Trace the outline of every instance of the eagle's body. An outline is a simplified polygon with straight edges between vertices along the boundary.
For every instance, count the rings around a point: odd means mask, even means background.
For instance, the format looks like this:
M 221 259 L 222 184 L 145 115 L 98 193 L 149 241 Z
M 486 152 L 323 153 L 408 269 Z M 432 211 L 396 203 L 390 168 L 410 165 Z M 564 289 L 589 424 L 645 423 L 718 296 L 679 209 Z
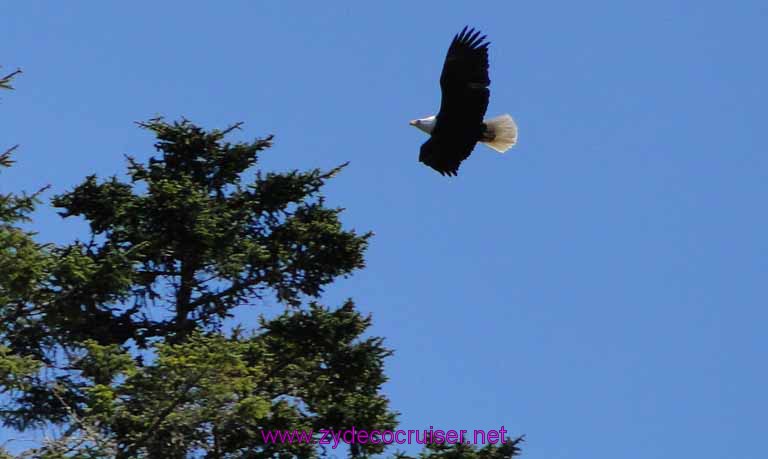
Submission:
M 490 81 L 488 74 L 488 43 L 479 31 L 465 28 L 455 36 L 449 47 L 440 79 L 442 99 L 438 115 L 411 121 L 412 125 L 428 133 L 431 137 L 421 147 L 419 160 L 444 175 L 456 175 L 461 162 L 468 158 L 477 143 L 482 142 L 502 153 L 517 142 L 517 127 L 511 116 L 505 115 L 489 120 L 484 120 L 490 93 L 489 89 Z

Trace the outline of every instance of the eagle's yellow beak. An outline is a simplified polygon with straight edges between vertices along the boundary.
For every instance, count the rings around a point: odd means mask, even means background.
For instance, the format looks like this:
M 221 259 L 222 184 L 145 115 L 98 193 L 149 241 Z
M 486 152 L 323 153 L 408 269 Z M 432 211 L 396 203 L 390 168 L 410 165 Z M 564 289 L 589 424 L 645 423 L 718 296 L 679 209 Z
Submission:
M 409 120 L 409 125 L 414 126 L 416 126 L 418 124 L 418 120 L 411 120 L 410 122 Z

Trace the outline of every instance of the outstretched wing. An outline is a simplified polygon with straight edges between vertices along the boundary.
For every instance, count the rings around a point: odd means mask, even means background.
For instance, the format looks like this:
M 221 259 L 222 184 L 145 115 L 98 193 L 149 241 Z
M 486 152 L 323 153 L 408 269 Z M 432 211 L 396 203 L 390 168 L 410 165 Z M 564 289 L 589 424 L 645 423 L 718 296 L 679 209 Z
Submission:
M 485 41 L 486 37 L 473 29 L 469 29 L 465 26 L 463 30 L 453 38 L 448 50 L 441 75 L 440 82 L 442 93 L 442 101 L 441 110 L 451 110 L 458 104 L 469 104 L 475 110 L 467 118 L 481 122 L 487 107 L 490 81 L 488 71 L 488 48 L 490 42 Z
M 423 163 L 431 167 L 442 175 L 456 176 L 460 164 L 470 153 L 466 153 L 462 158 L 462 154 L 457 150 L 455 146 L 447 145 L 442 142 L 436 140 L 434 135 L 421 146 L 420 151 L 419 160 Z
M 441 105 L 431 139 L 424 144 L 421 149 L 420 160 L 443 174 L 456 175 L 459 164 L 469 156 L 480 138 L 483 130 L 483 121 L 487 108 L 489 99 L 488 50 L 489 42 L 485 41 L 486 35 L 465 26 L 462 31 L 453 38 L 447 53 L 440 80 L 442 95 Z

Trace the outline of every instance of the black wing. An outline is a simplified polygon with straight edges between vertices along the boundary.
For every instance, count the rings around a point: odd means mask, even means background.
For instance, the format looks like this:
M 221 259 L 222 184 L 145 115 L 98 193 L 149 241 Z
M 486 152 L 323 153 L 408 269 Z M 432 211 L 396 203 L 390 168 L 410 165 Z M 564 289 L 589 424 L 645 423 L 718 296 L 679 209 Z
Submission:
M 455 175 L 461 162 L 468 158 L 485 129 L 483 122 L 489 99 L 488 50 L 489 42 L 484 42 L 486 36 L 475 30 L 465 28 L 453 38 L 447 53 L 440 80 L 442 95 L 441 106 L 431 138 L 421 146 L 420 160 L 442 174 Z

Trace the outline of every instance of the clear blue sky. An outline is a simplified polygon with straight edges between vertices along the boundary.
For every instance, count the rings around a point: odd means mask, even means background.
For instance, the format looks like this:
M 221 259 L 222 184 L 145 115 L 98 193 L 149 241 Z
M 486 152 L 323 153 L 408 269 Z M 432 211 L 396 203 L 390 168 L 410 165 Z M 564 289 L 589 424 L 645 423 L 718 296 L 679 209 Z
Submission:
M 768 426 L 768 310 L 768 223 L 767 88 L 768 5 L 764 2 L 648 1 L 323 2 L 189 1 L 16 2 L 3 8 L 1 65 L 26 71 L 0 102 L 1 144 L 21 143 L 16 166 L 2 174 L 0 193 L 52 184 L 50 195 L 70 189 L 88 174 L 123 174 L 125 153 L 145 159 L 153 153 L 151 136 L 132 123 L 161 114 L 172 120 L 182 115 L 209 128 L 245 121 L 239 140 L 275 133 L 276 146 L 262 156 L 267 170 L 329 168 L 349 160 L 352 165 L 327 187 L 328 203 L 347 208 L 342 218 L 348 227 L 377 233 L 367 254 L 368 268 L 330 288 L 325 302 L 336 305 L 349 296 L 374 316 L 374 329 L 397 353 L 388 362 L 386 391 L 405 429 L 442 428 L 497 429 L 527 434 L 524 457 L 531 459 L 764 458 Z M 489 115 L 511 112 L 520 125 L 520 144 L 503 156 L 479 146 L 454 179 L 443 177 L 417 162 L 418 148 L 427 137 L 406 122 L 435 112 L 439 104 L 438 76 L 450 37 L 468 23 L 489 35 L 492 85 Z M 64 242 L 84 233 L 84 225 L 42 210 L 36 214 L 41 239 Z

